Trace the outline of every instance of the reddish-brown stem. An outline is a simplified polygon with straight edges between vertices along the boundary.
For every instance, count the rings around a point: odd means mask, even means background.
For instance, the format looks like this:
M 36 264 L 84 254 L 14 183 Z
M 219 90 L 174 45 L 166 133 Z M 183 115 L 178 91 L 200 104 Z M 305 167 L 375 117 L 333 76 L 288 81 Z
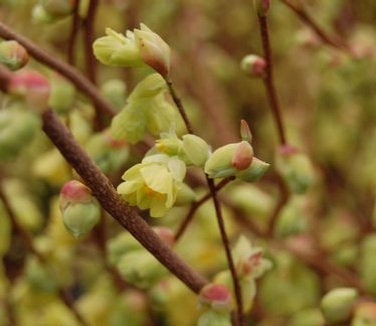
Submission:
M 88 9 L 87 14 L 84 20 L 84 50 L 85 54 L 86 74 L 89 80 L 94 84 L 96 84 L 96 70 L 97 62 L 93 54 L 92 45 L 94 41 L 94 30 L 95 18 L 97 10 L 98 4 L 98 0 L 90 0 Z
M 42 63 L 57 71 L 68 79 L 83 93 L 89 97 L 96 107 L 100 108 L 101 112 L 113 116 L 116 114 L 116 110 L 112 106 L 101 94 L 97 87 L 81 74 L 77 69 L 53 56 L 46 51 L 40 48 L 41 47 L 25 37 L 17 33 L 5 24 L 0 22 L 0 37 L 7 39 L 12 39 L 17 41 L 26 48 L 29 54 Z
M 188 133 L 193 134 L 194 134 L 193 128 L 187 115 L 186 111 L 180 98 L 178 97 L 174 88 L 171 80 L 166 79 L 166 82 L 171 96 L 184 122 L 187 129 Z
M 126 229 L 158 260 L 193 291 L 197 293 L 209 282 L 205 278 L 194 270 L 172 251 L 168 245 L 163 242 L 142 218 L 138 215 L 136 211 L 126 204 L 117 193 L 114 187 L 89 156 L 80 146 L 76 141 L 71 133 L 52 110 L 47 110 L 42 114 L 43 125 L 43 129 L 48 136 L 67 161 L 76 171 L 91 190 L 103 208 Z
M 245 326 L 244 316 L 243 311 L 243 303 L 241 290 L 234 263 L 227 234 L 225 225 L 219 200 L 218 201 L 217 191 L 213 179 L 207 178 L 207 182 L 212 196 L 218 224 L 220 232 L 222 243 L 225 251 L 228 264 L 232 279 L 237 307 L 237 314 L 236 319 L 239 326 Z
M 347 50 L 348 52 L 349 48 L 345 41 L 344 41 L 338 37 L 332 36 L 325 32 L 315 21 L 304 9 L 298 7 L 292 3 L 288 0 L 283 0 L 283 3 L 291 9 L 299 18 L 303 23 L 310 27 L 323 42 L 331 46 L 342 49 Z
M 196 202 L 192 204 L 190 209 L 188 213 L 179 227 L 174 238 L 176 243 L 180 238 L 183 235 L 189 224 L 192 220 L 195 213 L 200 206 L 204 203 L 211 198 L 211 193 L 209 192 Z M 227 178 L 221 181 L 217 186 L 216 184 L 216 190 L 217 192 L 230 182 L 233 179 Z
M 281 110 L 279 101 L 275 87 L 274 81 L 273 70 L 272 50 L 270 42 L 268 23 L 266 15 L 258 14 L 258 18 L 262 43 L 264 57 L 267 64 L 266 66 L 265 73 L 264 82 L 267 93 L 269 104 L 272 111 L 276 126 L 279 138 L 279 142 L 283 145 L 287 143 L 284 126 L 283 125 Z
M 71 30 L 68 43 L 67 56 L 67 61 L 70 65 L 75 66 L 75 51 L 76 41 L 78 34 L 81 21 L 81 19 L 79 15 L 79 12 L 80 0 L 77 0 L 74 7 L 72 14 L 72 23 Z

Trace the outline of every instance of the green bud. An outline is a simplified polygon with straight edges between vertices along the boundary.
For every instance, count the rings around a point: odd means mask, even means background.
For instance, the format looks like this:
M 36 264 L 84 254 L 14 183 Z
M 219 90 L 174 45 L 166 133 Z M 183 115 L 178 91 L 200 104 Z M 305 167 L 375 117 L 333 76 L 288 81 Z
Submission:
M 258 158 L 254 157 L 251 165 L 248 169 L 238 172 L 234 175 L 239 179 L 248 182 L 255 182 L 259 180 L 266 172 L 269 168 L 270 165 L 267 163 L 258 159 Z
M 50 23 L 55 22 L 56 18 L 54 17 L 46 11 L 46 10 L 41 4 L 37 4 L 33 7 L 32 12 L 32 18 L 33 22 L 38 23 Z
M 64 17 L 72 13 L 73 10 L 76 4 L 76 0 L 40 0 L 40 3 L 48 14 L 56 18 Z
M 29 145 L 40 126 L 41 123 L 39 117 L 32 112 L 22 110 L 15 108 L 6 109 L 0 110 L 0 161 L 6 161 L 14 158 L 21 153 L 24 148 Z
M 351 315 L 353 311 L 354 305 L 358 297 L 358 294 L 356 290 L 352 288 L 338 288 L 331 291 L 324 296 L 321 301 L 321 308 L 324 316 L 327 322 L 333 324 L 346 321 Z
M 266 76 L 266 70 L 267 64 L 264 58 L 261 57 L 256 55 L 251 54 L 244 57 L 241 62 L 241 68 L 246 75 L 250 77 L 263 78 Z
M 6 65 L 9 69 L 14 71 L 20 69 L 28 63 L 29 57 L 28 53 L 25 48 L 16 41 L 12 40 L 4 41 L 0 42 L 0 63 Z
M 100 209 L 98 204 L 92 195 L 90 189 L 80 182 L 75 180 L 65 183 L 61 190 L 60 197 L 60 207 L 62 214 L 64 223 L 68 230 L 76 237 L 78 237 L 89 232 L 98 222 L 100 218 Z
M 294 148 L 287 145 L 280 148 L 277 153 L 276 160 L 276 168 L 280 173 L 286 182 L 291 191 L 295 193 L 300 194 L 305 193 L 312 185 L 314 181 L 314 172 L 313 167 L 308 157 Z
M 108 99 L 115 108 L 120 109 L 126 104 L 126 95 L 127 89 L 126 85 L 122 80 L 118 79 L 110 79 L 103 84 L 101 88 L 102 91 L 104 96 Z
M 201 138 L 197 136 L 191 134 L 187 134 L 182 137 L 182 149 L 188 158 L 191 163 L 196 166 L 203 166 L 207 160 L 209 156 L 210 149 L 208 144 Z
M 270 0 L 254 0 L 254 6 L 258 14 L 258 15 L 265 16 L 268 11 L 270 7 Z
M 51 79 L 50 78 L 51 84 L 51 91 L 48 103 L 50 107 L 56 110 L 60 113 L 65 113 L 69 111 L 72 107 L 75 96 L 75 87 L 66 79 L 62 76 L 54 73 Z
M 199 318 L 197 322 L 197 326 L 231 326 L 232 324 L 229 314 L 225 314 L 214 311 L 213 310 L 209 310 L 199 316 Z
M 117 265 L 119 272 L 124 279 L 126 281 L 133 285 L 143 289 L 149 288 L 154 285 L 161 280 L 162 277 L 168 275 L 166 268 L 159 263 L 154 256 L 142 249 L 132 251 L 125 254 L 121 257 Z

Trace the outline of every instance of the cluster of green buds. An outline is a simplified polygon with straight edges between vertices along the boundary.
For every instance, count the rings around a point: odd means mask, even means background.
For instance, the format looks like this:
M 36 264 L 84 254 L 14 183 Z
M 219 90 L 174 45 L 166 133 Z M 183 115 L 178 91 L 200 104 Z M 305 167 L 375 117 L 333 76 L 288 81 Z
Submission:
M 129 67 L 137 67 L 148 66 L 163 76 L 163 78 L 167 78 L 170 70 L 170 49 L 167 43 L 157 34 L 152 31 L 146 25 L 141 24 L 139 29 L 134 29 L 134 32 L 128 30 L 124 35 L 115 31 L 110 28 L 106 29 L 106 36 L 100 38 L 95 41 L 93 45 L 94 54 L 99 61 L 107 65 Z
M 34 21 L 38 22 L 49 23 L 55 22 L 55 21 L 66 17 L 72 14 L 77 3 L 77 0 L 40 0 L 33 8 L 32 16 Z
M 99 205 L 95 198 L 93 197 L 90 189 L 78 180 L 72 180 L 65 183 L 62 188 L 60 194 L 60 208 L 64 223 L 69 232 L 73 234 L 75 237 L 79 237 L 91 231 L 91 230 L 99 221 L 101 212 Z
M 16 41 L 12 40 L 7 41 L 0 41 L 0 63 L 6 65 L 9 69 L 14 71 L 19 69 L 25 66 L 29 62 L 29 57 L 28 53 L 24 47 Z

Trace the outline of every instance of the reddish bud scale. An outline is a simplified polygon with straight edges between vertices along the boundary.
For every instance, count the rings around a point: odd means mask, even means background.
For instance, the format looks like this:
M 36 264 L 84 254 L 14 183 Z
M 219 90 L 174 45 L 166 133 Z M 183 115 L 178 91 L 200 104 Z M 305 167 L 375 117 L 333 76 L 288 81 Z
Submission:
M 89 188 L 79 181 L 75 180 L 71 180 L 71 181 L 66 182 L 61 189 L 62 205 L 61 203 L 62 208 L 66 207 L 69 203 L 84 203 L 89 202 L 92 198 L 91 190 Z
M 231 292 L 225 285 L 212 283 L 204 287 L 201 291 L 199 297 L 201 303 L 210 305 L 214 310 L 227 310 L 231 308 L 231 302 L 232 298 L 231 296 Z
M 244 170 L 248 168 L 251 164 L 253 159 L 253 150 L 251 146 L 248 142 L 242 140 L 236 148 L 232 157 L 231 161 L 231 165 L 238 170 Z

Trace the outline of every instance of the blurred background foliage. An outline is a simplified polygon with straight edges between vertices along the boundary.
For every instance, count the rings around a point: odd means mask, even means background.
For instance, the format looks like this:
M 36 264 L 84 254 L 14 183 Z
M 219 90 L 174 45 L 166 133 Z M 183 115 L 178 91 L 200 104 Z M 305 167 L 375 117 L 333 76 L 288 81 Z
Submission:
M 225 213 L 230 235 L 234 238 L 241 231 L 264 247 L 275 268 L 258 281 L 258 293 L 249 317 L 249 325 L 269 326 L 290 325 L 298 326 L 323 325 L 319 302 L 324 293 L 335 287 L 361 284 L 365 294 L 375 297 L 376 196 L 376 2 L 369 0 L 319 0 L 293 1 L 305 9 L 326 32 L 346 41 L 351 51 L 326 44 L 281 1 L 272 1 L 269 19 L 276 87 L 280 100 L 289 144 L 297 147 L 310 158 L 315 172 L 314 185 L 303 195 L 291 195 L 278 215 L 274 233 L 256 232 L 249 223 L 266 232 L 279 200 L 278 176 L 274 165 L 278 139 L 262 80 L 249 78 L 241 71 L 239 63 L 249 53 L 262 54 L 258 22 L 250 0 L 196 0 L 100 0 L 95 19 L 95 37 L 103 36 L 106 26 L 118 31 L 136 28 L 143 22 L 167 41 L 173 52 L 172 77 L 187 108 L 197 133 L 215 147 L 239 140 L 238 125 L 240 119 L 245 119 L 251 126 L 255 151 L 258 157 L 271 164 L 271 170 L 264 179 L 253 185 L 244 185 L 236 182 L 224 190 Z M 48 260 L 47 266 L 39 263 L 28 250 L 21 232 L 12 226 L 4 202 L 0 207 L 0 254 L 3 259 L 0 282 L 0 325 L 79 325 L 71 311 L 59 300 L 58 289 L 64 286 L 75 299 L 78 309 L 90 325 L 193 325 L 197 314 L 195 297 L 173 277 L 149 290 L 128 289 L 121 291 L 112 277 L 113 269 L 97 256 L 103 257 L 106 245 L 96 229 L 90 237 L 78 240 L 71 238 L 60 222 L 56 198 L 62 183 L 71 177 L 72 172 L 40 131 L 30 145 L 10 161 L 0 163 L 3 190 L 9 198 L 19 224 L 30 233 L 35 246 Z M 72 21 L 71 16 L 50 24 L 36 23 L 31 14 L 36 1 L 24 0 L 1 0 L 0 5 L 0 19 L 62 60 L 67 60 Z M 226 265 L 216 229 L 212 207 L 205 204 L 200 208 L 194 221 L 176 248 L 188 261 L 209 277 Z M 70 115 L 70 129 L 86 147 L 94 133 L 91 123 L 92 109 L 89 101 L 77 94 Z M 128 93 L 148 71 L 106 67 L 96 63 L 95 81 L 100 88 L 113 78 L 123 80 Z M 88 55 L 83 34 L 79 32 L 75 46 L 76 66 L 85 74 Z M 183 208 L 174 208 L 165 219 L 150 222 L 176 228 L 187 210 Z M 108 237 L 115 237 L 122 231 L 108 218 L 107 229 Z M 122 166 L 128 166 L 140 160 L 139 151 L 131 149 L 130 158 Z M 33 59 L 28 65 L 47 73 L 47 69 Z M 81 0 L 80 13 L 84 17 L 89 2 Z M 202 193 L 193 177 L 189 183 Z

